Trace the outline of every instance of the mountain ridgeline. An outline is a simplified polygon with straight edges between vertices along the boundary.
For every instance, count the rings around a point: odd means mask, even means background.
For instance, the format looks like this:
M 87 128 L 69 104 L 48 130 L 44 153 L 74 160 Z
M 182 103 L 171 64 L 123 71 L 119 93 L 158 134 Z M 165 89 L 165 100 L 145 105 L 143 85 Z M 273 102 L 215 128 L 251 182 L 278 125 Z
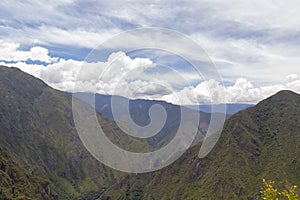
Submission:
M 43 82 L 15 68 L 9 68 L 0 66 L 0 147 L 29 177 L 33 176 L 48 181 L 50 190 L 57 195 L 58 199 L 91 199 L 95 198 L 122 174 L 106 167 L 92 157 L 83 145 L 76 131 L 72 114 L 72 97 L 65 93 L 52 89 Z M 122 133 L 113 122 L 98 115 L 98 118 L 102 125 L 108 137 L 119 146 L 134 151 L 149 151 L 150 147 L 146 141 L 136 139 Z M 22 191 L 22 187 L 16 188 L 12 185 L 15 189 L 10 190 L 6 188 L 2 189 L 2 193 L 9 191 Z M 36 198 L 41 196 L 37 190 Z M 19 196 L 15 194 L 15 198 L 21 197 L 21 192 Z M 5 194 L 6 197 L 14 194 Z M 38 183 L 34 184 L 38 187 Z
M 103 95 L 99 94 L 83 93 L 77 93 L 76 95 L 84 101 L 88 103 L 96 109 L 100 113 L 104 116 L 112 120 L 121 121 L 126 115 L 121 108 L 128 107 L 130 116 L 129 117 L 139 126 L 145 126 L 149 124 L 151 120 L 149 115 L 149 111 L 152 106 L 156 105 L 160 105 L 165 109 L 167 117 L 165 123 L 163 127 L 157 134 L 152 137 L 147 138 L 147 143 L 154 149 L 152 150 L 158 149 L 167 144 L 175 135 L 180 125 L 181 121 L 181 111 L 189 113 L 190 118 L 200 113 L 200 122 L 194 125 L 198 127 L 198 132 L 197 136 L 196 141 L 200 141 L 206 133 L 211 119 L 211 114 L 187 108 L 187 107 L 176 105 L 162 101 L 146 100 L 139 99 L 133 100 L 120 96 Z M 95 102 L 91 102 L 91 98 L 95 98 Z M 113 107 L 114 105 L 115 111 L 113 112 Z M 114 99 L 112 104 L 112 98 Z M 222 114 L 218 114 L 221 117 Z
M 120 179 L 124 174 L 113 170 L 103 165 L 95 159 L 90 154 L 83 145 L 77 133 L 74 123 L 72 113 L 72 99 L 71 95 L 51 88 L 39 79 L 27 74 L 16 68 L 8 68 L 0 65 L 0 147 L 23 172 L 29 176 L 40 178 L 42 180 L 48 182 L 47 188 L 51 189 L 51 193 L 49 198 L 68 199 L 95 199 L 113 183 Z M 106 134 L 112 142 L 124 149 L 135 152 L 148 152 L 154 149 L 158 145 L 163 145 L 175 135 L 180 118 L 180 107 L 163 102 L 159 102 L 164 106 L 172 118 L 168 118 L 166 128 L 154 139 L 150 140 L 134 138 L 122 132 L 112 120 L 98 115 L 99 121 Z M 156 102 L 152 102 L 149 104 L 136 102 L 133 106 L 132 116 L 137 123 L 143 125 L 149 123 L 148 108 Z M 203 112 L 202 119 L 199 130 L 199 139 L 201 139 L 208 126 L 210 115 Z M 22 187 L 14 189 L 16 187 L 12 185 L 10 189 L 6 188 L 2 190 L 5 197 L 13 195 L 16 199 L 23 194 L 12 194 L 12 191 L 18 190 L 23 191 Z M 36 191 L 35 198 L 40 197 L 41 193 Z M 188 110 L 193 113 L 197 111 Z
M 224 104 L 222 105 L 226 106 L 226 114 L 228 115 L 232 115 L 238 112 L 246 109 L 250 107 L 254 106 L 254 104 L 250 104 L 234 103 L 227 103 L 229 104 Z M 199 105 L 187 105 L 187 107 L 194 110 L 198 110 L 207 113 L 211 113 L 212 111 L 212 105 L 206 104 L 203 104 Z
M 102 195 L 102 199 L 218 199 L 259 199 L 259 193 L 261 185 L 261 180 L 265 178 L 274 180 L 283 187 L 288 187 L 294 184 L 300 185 L 300 103 L 300 95 L 289 91 L 281 91 L 275 95 L 261 102 L 254 107 L 249 108 L 234 115 L 227 120 L 220 138 L 215 147 L 209 155 L 203 159 L 199 159 L 197 155 L 201 144 L 197 145 L 188 150 L 181 158 L 171 165 L 161 170 L 152 173 L 127 176 L 112 186 Z
M 17 69 L 0 66 L 0 199 L 73 199 L 84 199 L 88 200 L 103 199 L 107 200 L 124 199 L 179 199 L 259 199 L 259 192 L 262 178 L 275 180 L 279 187 L 283 187 L 300 184 L 300 95 L 290 91 L 282 91 L 252 107 L 248 108 L 233 115 L 226 120 L 221 136 L 216 145 L 206 158 L 199 159 L 198 154 L 201 142 L 189 149 L 175 162 L 169 166 L 155 172 L 142 174 L 126 174 L 111 169 L 103 165 L 90 155 L 82 143 L 75 128 L 72 113 L 72 98 L 69 94 L 52 89 L 43 82 Z M 97 115 L 99 122 L 110 140 L 122 148 L 135 152 L 147 152 L 165 145 L 174 135 L 178 121 L 176 117 L 180 107 L 163 102 L 137 100 L 131 101 L 131 114 L 136 123 L 142 125 L 149 123 L 148 109 L 155 103 L 163 105 L 171 116 L 168 120 L 164 129 L 156 138 L 146 139 L 138 139 L 127 135 L 121 131 L 110 117 L 111 109 L 107 103 L 97 103 L 101 100 L 108 103 L 110 97 L 98 95 L 96 98 L 96 109 L 105 116 Z M 200 136 L 204 134 L 209 124 L 210 114 L 201 113 L 199 132 Z
M 102 165 L 92 157 L 82 144 L 79 138 L 74 125 L 71 109 L 71 97 L 62 92 L 53 89 L 49 87 L 41 81 L 15 68 L 0 67 L 0 146 L 27 174 L 40 177 L 46 180 L 50 183 L 49 188 L 57 193 L 59 199 L 75 199 L 87 194 L 95 192 L 97 193 L 114 181 L 117 175 L 111 170 Z M 109 121 L 104 123 L 110 123 Z

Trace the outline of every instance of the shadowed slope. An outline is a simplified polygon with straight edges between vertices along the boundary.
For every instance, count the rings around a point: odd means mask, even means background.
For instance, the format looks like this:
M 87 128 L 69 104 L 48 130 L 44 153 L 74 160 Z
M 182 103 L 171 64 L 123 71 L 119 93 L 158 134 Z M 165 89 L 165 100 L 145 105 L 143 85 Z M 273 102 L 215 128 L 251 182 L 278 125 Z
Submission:
M 111 187 L 102 195 L 102 199 L 212 199 L 256 199 L 261 185 L 261 179 L 266 178 L 274 180 L 283 187 L 287 185 L 300 184 L 300 103 L 300 95 L 289 91 L 283 91 L 261 102 L 256 106 L 240 112 L 229 118 L 226 123 L 220 139 L 211 153 L 205 159 L 199 159 L 197 156 L 199 149 L 199 144 L 187 151 L 180 159 L 170 166 L 156 172 L 152 173 L 131 176 L 127 176 Z

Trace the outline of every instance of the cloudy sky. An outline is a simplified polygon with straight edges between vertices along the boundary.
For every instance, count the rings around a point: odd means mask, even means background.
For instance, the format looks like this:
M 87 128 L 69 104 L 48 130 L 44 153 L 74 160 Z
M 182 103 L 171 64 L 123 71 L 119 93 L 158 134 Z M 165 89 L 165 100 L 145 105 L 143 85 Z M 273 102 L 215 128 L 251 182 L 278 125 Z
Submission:
M 94 91 L 105 94 L 117 94 L 133 98 L 160 99 L 174 103 L 189 104 L 206 103 L 219 100 L 214 98 L 216 93 L 225 92 L 225 98 L 219 101 L 233 103 L 255 103 L 275 93 L 280 90 L 287 89 L 300 92 L 300 1 L 294 0 L 254 0 L 250 1 L 236 0 L 210 0 L 184 1 L 178 0 L 170 1 L 131 1 L 102 0 L 96 1 L 74 0 L 55 0 L 51 1 L 35 0 L 1 0 L 0 5 L 0 64 L 17 67 L 43 80 L 51 86 L 64 91 Z M 128 53 L 120 47 L 114 51 L 101 51 L 97 61 L 89 62 L 86 58 L 93 49 L 97 48 L 104 42 L 134 28 L 158 27 L 173 30 L 186 36 L 200 46 L 213 63 L 221 79 L 217 80 L 209 78 L 199 77 L 187 62 L 181 58 L 162 51 L 143 51 L 132 53 Z M 97 73 L 106 74 L 100 78 L 95 72 L 95 68 Z M 78 78 L 79 74 L 85 74 Z

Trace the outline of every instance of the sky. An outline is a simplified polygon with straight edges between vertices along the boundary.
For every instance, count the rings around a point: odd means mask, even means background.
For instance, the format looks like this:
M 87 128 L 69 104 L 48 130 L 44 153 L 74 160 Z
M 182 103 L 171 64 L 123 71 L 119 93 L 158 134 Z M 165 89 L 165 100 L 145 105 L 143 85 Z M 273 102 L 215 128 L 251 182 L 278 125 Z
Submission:
M 300 1 L 294 0 L 254 0 L 250 1 L 242 0 L 210 0 L 184 1 L 178 0 L 156 1 L 111 0 L 107 1 L 71 0 L 55 0 L 51 1 L 35 0 L 1 0 L 0 5 L 0 64 L 18 68 L 41 79 L 54 88 L 68 92 L 89 91 L 104 94 L 116 94 L 132 98 L 154 99 L 166 101 L 177 104 L 234 103 L 255 103 L 281 90 L 287 89 L 300 93 Z M 165 51 L 155 50 L 141 50 L 137 52 L 127 52 L 123 46 L 146 41 L 141 38 L 135 41 L 129 39 L 124 41 L 114 40 L 118 47 L 109 50 L 103 49 L 98 52 L 99 60 L 91 62 L 86 58 L 104 42 L 130 30 L 150 27 L 162 28 L 175 31 L 193 41 L 203 49 L 202 55 L 198 54 L 194 57 L 208 56 L 220 79 L 199 76 L 188 62 L 181 57 Z M 181 52 L 190 51 L 179 45 Z M 215 96 L 223 96 L 222 100 Z M 104 74 L 100 79 L 98 74 Z

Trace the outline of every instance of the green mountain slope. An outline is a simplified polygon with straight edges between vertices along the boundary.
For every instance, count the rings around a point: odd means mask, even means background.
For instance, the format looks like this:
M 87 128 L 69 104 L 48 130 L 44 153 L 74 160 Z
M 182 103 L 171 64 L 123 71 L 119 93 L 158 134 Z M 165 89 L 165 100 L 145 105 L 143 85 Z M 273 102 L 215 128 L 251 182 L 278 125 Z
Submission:
M 121 174 L 106 167 L 92 157 L 82 144 L 75 128 L 72 115 L 71 96 L 51 88 L 41 81 L 15 68 L 9 68 L 0 66 L 0 145 L 28 174 L 41 177 L 49 181 L 52 189 L 57 193 L 60 199 L 74 199 L 82 197 L 91 199 L 95 198 L 107 187 L 118 178 Z M 99 116 L 101 124 L 110 138 L 121 147 L 125 147 L 133 151 L 148 151 L 150 148 L 146 141 L 133 139 L 119 131 L 114 123 Z
M 0 148 L 0 199 L 32 199 L 51 200 L 57 199 L 57 195 L 53 193 L 50 187 L 49 182 L 45 180 L 28 174 L 15 162 L 13 160 L 7 153 Z
M 200 146 L 200 144 L 190 149 L 178 160 L 174 164 L 154 173 L 126 176 L 112 186 L 102 195 L 101 199 L 195 199 L 257 199 L 261 185 L 261 178 L 274 179 L 280 187 L 285 187 L 293 184 L 300 185 L 300 95 L 289 91 L 283 91 L 263 101 L 256 106 L 240 112 L 234 115 L 227 120 L 223 131 L 221 137 L 213 150 L 206 158 L 200 159 L 197 156 Z
M 57 193 L 59 199 L 97 199 L 101 194 L 101 199 L 258 199 L 261 178 L 274 179 L 279 187 L 295 184 L 300 185 L 300 123 L 300 96 L 290 91 L 283 91 L 263 101 L 256 106 L 240 112 L 234 115 L 227 120 L 220 139 L 211 153 L 204 160 L 197 157 L 200 144 L 191 148 L 178 160 L 170 166 L 156 172 L 136 175 L 119 173 L 102 165 L 89 154 L 82 144 L 75 129 L 72 116 L 71 97 L 65 93 L 52 89 L 39 80 L 14 68 L 8 68 L 0 66 L 0 132 L 1 166 L 0 199 L 6 195 L 9 199 L 30 197 L 34 199 L 53 199 Z M 137 152 L 146 152 L 152 149 L 146 140 L 141 140 L 127 136 L 116 127 L 115 123 L 98 115 L 99 119 L 109 138 L 120 147 Z

